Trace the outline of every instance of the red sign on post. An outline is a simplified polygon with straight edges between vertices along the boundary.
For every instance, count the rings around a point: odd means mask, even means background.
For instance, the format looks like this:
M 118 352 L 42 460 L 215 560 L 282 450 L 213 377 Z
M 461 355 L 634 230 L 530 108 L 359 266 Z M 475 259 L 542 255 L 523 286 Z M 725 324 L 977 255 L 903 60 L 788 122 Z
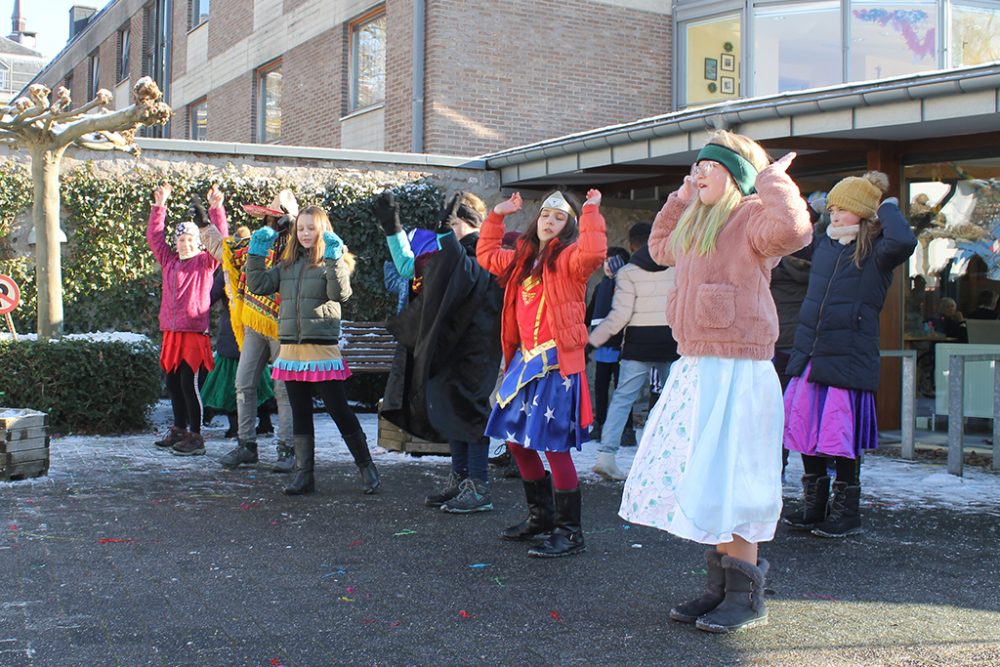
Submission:
M 0 315 L 7 315 L 18 307 L 20 300 L 20 291 L 13 279 L 8 276 L 0 274 Z

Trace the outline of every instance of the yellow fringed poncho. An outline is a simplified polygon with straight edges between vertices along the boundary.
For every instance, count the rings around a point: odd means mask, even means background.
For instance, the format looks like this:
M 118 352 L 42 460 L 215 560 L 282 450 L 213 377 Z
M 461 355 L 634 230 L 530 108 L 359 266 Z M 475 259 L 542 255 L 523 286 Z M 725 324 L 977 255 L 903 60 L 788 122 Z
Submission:
M 245 326 L 271 339 L 277 339 L 278 331 L 277 321 L 280 302 L 278 295 L 271 295 L 275 298 L 253 294 L 247 290 L 245 268 L 249 239 L 227 239 L 223 246 L 223 268 L 230 291 L 230 315 L 233 331 L 238 345 L 242 351 Z M 273 249 L 266 261 L 266 265 L 269 269 L 275 258 Z

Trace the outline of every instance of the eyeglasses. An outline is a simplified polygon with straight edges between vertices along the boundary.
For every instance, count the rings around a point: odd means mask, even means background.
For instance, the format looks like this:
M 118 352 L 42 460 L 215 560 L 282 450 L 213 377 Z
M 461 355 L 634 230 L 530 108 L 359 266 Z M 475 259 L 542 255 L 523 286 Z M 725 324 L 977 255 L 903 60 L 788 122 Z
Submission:
M 693 165 L 691 175 L 696 176 L 700 175 L 707 177 L 715 168 L 723 166 L 719 162 L 708 160 L 704 160 Z

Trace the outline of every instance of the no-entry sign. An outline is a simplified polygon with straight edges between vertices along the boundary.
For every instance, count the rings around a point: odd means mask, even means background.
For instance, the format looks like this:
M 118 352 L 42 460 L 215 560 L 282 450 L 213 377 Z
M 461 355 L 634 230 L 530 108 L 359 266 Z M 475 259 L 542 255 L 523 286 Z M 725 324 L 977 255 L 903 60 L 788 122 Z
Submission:
M 8 276 L 0 274 L 0 315 L 6 315 L 12 312 L 19 305 L 20 297 L 20 292 L 18 287 L 12 278 Z

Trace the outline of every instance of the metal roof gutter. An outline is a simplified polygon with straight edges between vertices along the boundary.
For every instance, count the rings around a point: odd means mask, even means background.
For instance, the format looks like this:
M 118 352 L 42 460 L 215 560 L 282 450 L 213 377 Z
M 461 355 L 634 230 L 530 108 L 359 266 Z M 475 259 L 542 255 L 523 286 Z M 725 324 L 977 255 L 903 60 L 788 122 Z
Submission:
M 991 89 L 1000 89 L 1000 64 L 991 64 L 869 82 L 855 83 L 716 104 L 569 135 L 481 156 L 491 170 L 555 157 L 708 129 L 731 127 L 746 122 L 788 117 L 956 94 L 962 94 Z

